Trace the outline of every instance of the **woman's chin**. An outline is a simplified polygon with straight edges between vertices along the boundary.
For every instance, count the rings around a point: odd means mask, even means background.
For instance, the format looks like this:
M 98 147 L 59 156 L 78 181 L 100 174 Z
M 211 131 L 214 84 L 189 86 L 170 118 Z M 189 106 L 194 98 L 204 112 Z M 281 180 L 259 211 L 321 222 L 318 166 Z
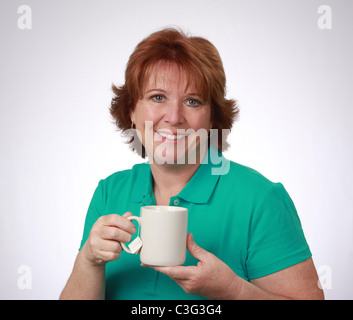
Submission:
M 187 150 L 183 149 L 180 150 L 171 148 L 156 148 L 152 154 L 147 154 L 149 159 L 153 159 L 153 162 L 160 165 L 177 165 L 194 164 L 198 163 L 200 159 L 200 155 L 196 151 L 195 149 L 191 150 Z
M 173 165 L 181 164 L 185 164 L 186 160 L 185 159 L 185 152 L 182 153 L 184 154 L 178 154 L 177 152 L 171 151 L 167 149 L 163 149 L 165 150 L 161 152 L 154 152 L 153 158 L 155 163 L 163 165 L 164 164 L 175 164 Z

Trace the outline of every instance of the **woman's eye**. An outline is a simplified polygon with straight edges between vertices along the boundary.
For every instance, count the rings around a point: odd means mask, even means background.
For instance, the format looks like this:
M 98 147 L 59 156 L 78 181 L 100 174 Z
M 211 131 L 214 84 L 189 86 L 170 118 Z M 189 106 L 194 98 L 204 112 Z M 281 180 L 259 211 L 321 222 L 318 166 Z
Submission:
M 162 102 L 164 98 L 162 95 L 155 95 L 151 97 L 152 99 L 153 100 L 157 102 Z
M 200 101 L 196 99 L 191 99 L 191 98 L 187 100 L 188 105 L 191 106 L 197 106 L 201 105 L 201 102 Z

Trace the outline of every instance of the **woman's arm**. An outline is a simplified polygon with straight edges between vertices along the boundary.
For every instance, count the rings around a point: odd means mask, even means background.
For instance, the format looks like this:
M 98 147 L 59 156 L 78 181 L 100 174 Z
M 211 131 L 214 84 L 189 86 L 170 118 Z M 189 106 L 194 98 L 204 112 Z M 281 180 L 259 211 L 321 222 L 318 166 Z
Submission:
M 115 214 L 100 217 L 92 228 L 89 237 L 76 258 L 72 273 L 66 285 L 61 294 L 60 299 L 104 299 L 105 295 L 105 264 L 109 261 L 117 260 L 120 256 L 122 249 L 120 242 L 129 242 L 131 239 L 131 234 L 137 232 L 132 222 L 126 218 L 132 215 L 129 211 L 122 216 Z
M 105 295 L 105 264 L 97 265 L 93 264 L 85 258 L 85 254 L 84 252 L 87 248 L 86 243 L 80 251 L 77 256 L 75 262 L 71 275 L 68 280 L 67 283 L 60 296 L 60 300 L 95 300 L 104 299 Z
M 324 300 L 324 293 L 319 284 L 319 280 L 312 258 L 309 259 L 264 277 L 251 280 L 251 283 L 248 283 L 249 287 L 252 284 L 261 289 L 267 292 L 270 292 L 276 295 L 285 297 L 289 299 L 308 300 Z M 243 294 L 245 295 L 246 291 L 245 287 Z
M 188 249 L 192 256 L 199 260 L 197 266 L 155 267 L 150 267 L 167 275 L 178 283 L 187 293 L 200 295 L 208 299 L 236 300 L 269 299 L 324 299 L 323 291 L 319 287 L 317 274 L 311 259 L 305 261 L 267 276 L 253 280 L 249 282 L 236 275 L 227 265 L 211 253 L 201 248 L 194 242 L 191 234 L 189 234 L 187 243 Z

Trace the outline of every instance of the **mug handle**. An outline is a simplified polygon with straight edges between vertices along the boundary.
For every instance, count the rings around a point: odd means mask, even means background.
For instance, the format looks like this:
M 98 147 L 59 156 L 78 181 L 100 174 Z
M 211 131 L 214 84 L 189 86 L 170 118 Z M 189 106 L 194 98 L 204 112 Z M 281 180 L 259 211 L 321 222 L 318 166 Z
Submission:
M 134 220 L 138 222 L 140 228 L 141 224 L 141 218 L 136 216 L 130 216 L 126 218 L 129 220 Z M 126 243 L 120 242 L 121 246 L 122 246 L 123 250 L 130 254 L 135 254 L 124 244 Z

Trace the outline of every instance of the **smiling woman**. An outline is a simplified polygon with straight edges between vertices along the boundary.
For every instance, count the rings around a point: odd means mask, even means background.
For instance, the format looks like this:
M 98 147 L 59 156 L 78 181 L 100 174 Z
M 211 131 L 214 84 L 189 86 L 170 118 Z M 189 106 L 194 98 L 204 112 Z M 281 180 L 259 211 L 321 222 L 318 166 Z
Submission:
M 186 73 L 182 70 L 174 63 L 163 62 L 156 64 L 151 73 L 149 80 L 144 87 L 146 92 L 142 92 L 142 97 L 138 100 L 134 109 L 130 112 L 131 120 L 141 134 L 141 141 L 147 152 L 148 157 L 151 161 L 155 161 L 159 164 L 165 162 L 169 164 L 175 163 L 179 164 L 183 163 L 187 165 L 188 161 L 181 161 L 189 158 L 191 153 L 198 154 L 198 164 L 203 158 L 206 153 L 200 154 L 200 144 L 207 144 L 207 132 L 212 128 L 211 111 L 210 103 L 203 103 L 201 94 L 194 93 L 198 91 L 193 84 L 188 85 Z M 202 128 L 206 135 L 201 136 L 196 134 Z M 153 126 L 146 128 L 146 121 L 152 122 Z
M 221 59 L 216 48 L 207 40 L 199 37 L 189 37 L 176 29 L 165 29 L 151 35 L 140 43 L 132 54 L 127 65 L 125 83 L 119 87 L 113 86 L 114 95 L 110 111 L 119 129 L 125 134 L 132 134 L 129 141 L 134 149 L 148 155 L 149 162 L 134 165 L 131 169 L 115 173 L 100 181 L 88 209 L 81 245 L 72 273 L 60 298 L 96 299 L 100 298 L 117 299 L 317 299 L 323 298 L 322 291 L 317 284 L 318 278 L 295 206 L 282 184 L 270 181 L 254 170 L 225 159 L 222 153 L 227 147 L 224 142 L 238 114 L 238 109 L 234 100 L 225 98 L 226 81 Z M 184 266 L 141 266 L 136 255 L 122 254 L 121 242 L 129 242 L 136 230 L 130 220 L 132 215 L 138 216 L 142 207 L 151 205 L 178 206 L 188 209 L 188 234 L 185 246 L 188 250 Z M 152 233 L 161 236 L 167 233 L 166 227 L 160 226 Z M 141 231 L 142 249 L 144 240 Z M 178 227 L 173 224 L 173 232 Z
M 166 94 L 167 87 L 171 89 L 175 86 L 179 88 L 179 98 L 183 98 L 183 105 L 191 107 L 201 107 L 209 109 L 212 120 L 212 128 L 221 133 L 223 129 L 231 129 L 234 122 L 237 118 L 239 110 L 234 99 L 225 98 L 226 79 L 221 58 L 217 50 L 212 43 L 202 37 L 189 37 L 179 30 L 173 29 L 165 29 L 151 35 L 139 43 L 129 60 L 125 74 L 125 84 L 121 86 L 111 86 L 115 94 L 113 98 L 110 111 L 119 129 L 131 136 L 131 129 L 133 122 L 130 115 L 140 99 L 145 102 L 149 99 L 159 103 L 175 102 L 176 100 Z M 144 145 L 140 146 L 140 141 L 135 133 L 129 140 L 133 149 L 145 155 Z M 226 141 L 227 135 L 218 134 L 218 147 L 222 152 L 229 148 Z

